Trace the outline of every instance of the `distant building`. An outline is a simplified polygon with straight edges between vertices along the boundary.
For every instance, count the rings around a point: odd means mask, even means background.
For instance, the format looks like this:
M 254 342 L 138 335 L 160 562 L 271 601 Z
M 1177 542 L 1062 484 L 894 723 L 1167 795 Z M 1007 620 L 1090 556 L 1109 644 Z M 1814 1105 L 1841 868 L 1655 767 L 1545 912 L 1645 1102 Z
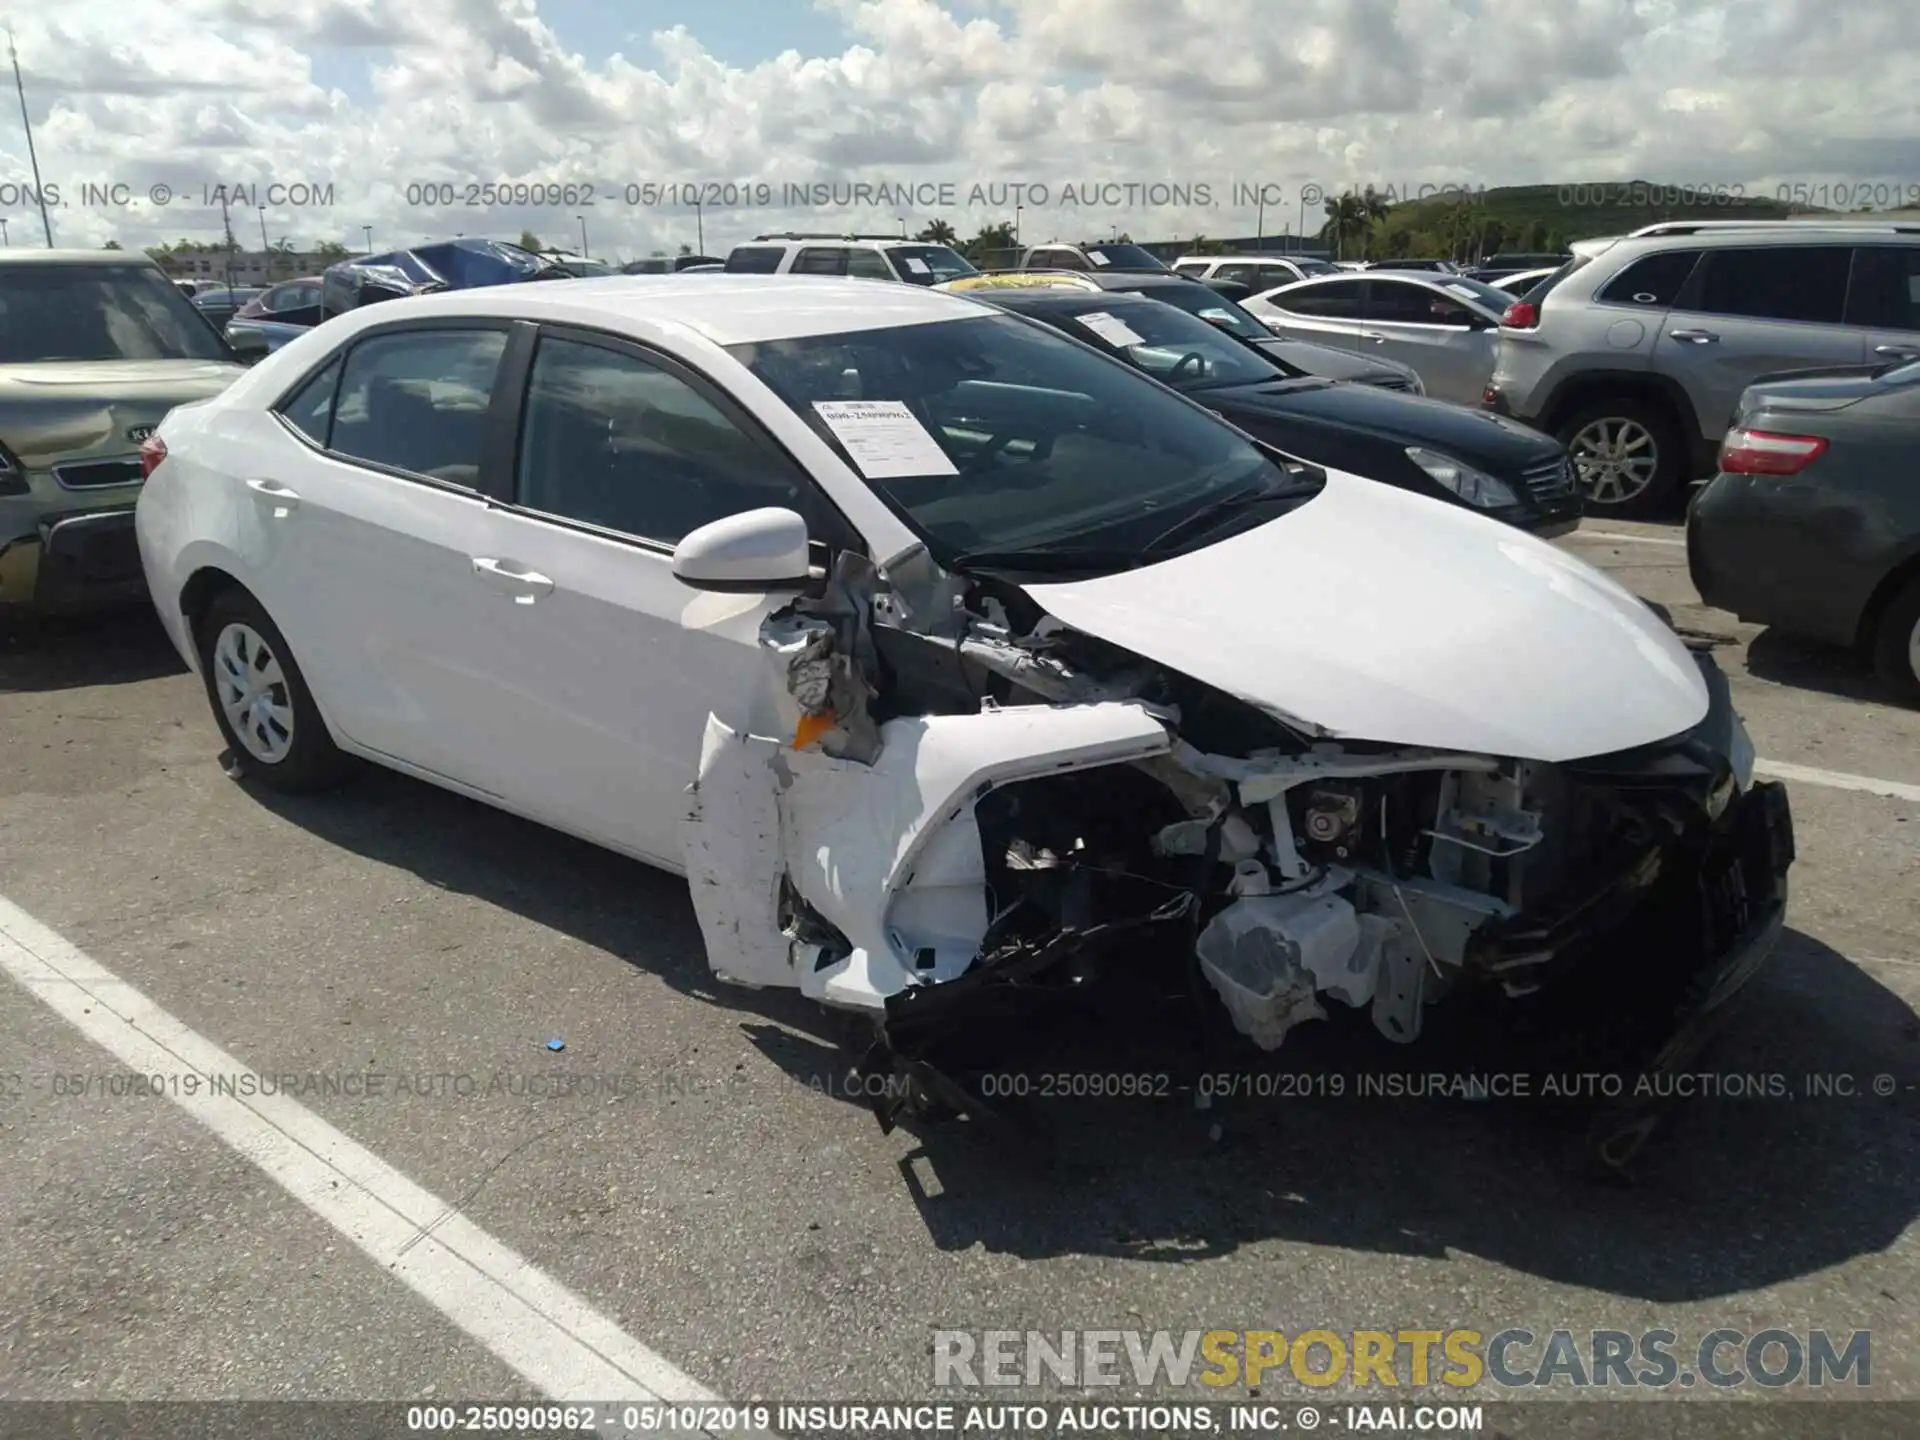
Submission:
M 169 275 L 176 278 L 226 280 L 231 266 L 231 283 L 237 286 L 262 286 L 284 280 L 316 275 L 340 257 L 297 251 L 271 253 L 240 251 L 229 254 L 222 250 L 161 253 L 154 257 Z

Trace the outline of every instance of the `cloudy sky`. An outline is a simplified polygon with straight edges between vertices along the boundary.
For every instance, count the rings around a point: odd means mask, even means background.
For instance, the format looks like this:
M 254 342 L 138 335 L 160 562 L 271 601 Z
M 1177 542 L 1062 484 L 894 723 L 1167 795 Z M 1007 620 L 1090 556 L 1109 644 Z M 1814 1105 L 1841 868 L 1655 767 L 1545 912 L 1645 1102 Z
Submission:
M 1013 185 L 1028 186 L 1020 223 L 1027 242 L 1128 231 L 1138 238 L 1253 233 L 1255 187 L 1269 187 L 1268 230 L 1297 225 L 1302 189 L 1652 180 L 1773 194 L 1779 185 L 1888 187 L 1920 199 L 1920 27 L 1910 0 L 1051 0 L 239 0 L 62 0 L 16 10 L 13 23 L 56 242 L 75 245 L 218 237 L 221 212 L 203 203 L 210 185 L 250 186 L 273 238 L 387 246 L 455 233 L 517 236 L 523 228 L 577 246 L 584 213 L 591 253 L 629 258 L 703 239 L 709 252 L 771 228 L 917 228 L 938 214 L 964 235 L 1012 216 Z M 13 245 L 40 240 L 23 133 L 12 101 L 0 106 L 0 212 Z M 854 181 L 916 187 L 909 202 L 837 207 Z M 502 206 L 479 185 L 562 185 L 539 204 Z M 261 215 L 251 207 L 235 219 L 241 242 L 258 246 Z M 699 218 L 663 186 L 707 187 Z M 803 187 L 835 184 L 815 203 L 791 206 Z

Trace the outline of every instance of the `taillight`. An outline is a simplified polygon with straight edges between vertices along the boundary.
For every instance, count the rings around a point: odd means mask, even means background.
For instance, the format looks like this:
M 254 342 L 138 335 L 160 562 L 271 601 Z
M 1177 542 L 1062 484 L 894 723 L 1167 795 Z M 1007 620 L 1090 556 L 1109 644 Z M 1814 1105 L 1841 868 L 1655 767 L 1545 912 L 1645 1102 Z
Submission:
M 1538 326 L 1540 315 L 1539 307 L 1524 301 L 1516 301 L 1507 308 L 1501 317 L 1500 324 L 1503 328 L 1531 329 Z
M 1726 435 L 1719 457 L 1719 469 L 1726 473 L 1777 476 L 1794 475 L 1803 470 L 1828 449 L 1829 441 L 1823 437 L 1736 428 Z
M 150 478 L 158 466 L 167 458 L 168 452 L 164 442 L 159 436 L 154 435 L 141 442 L 139 457 L 143 479 Z

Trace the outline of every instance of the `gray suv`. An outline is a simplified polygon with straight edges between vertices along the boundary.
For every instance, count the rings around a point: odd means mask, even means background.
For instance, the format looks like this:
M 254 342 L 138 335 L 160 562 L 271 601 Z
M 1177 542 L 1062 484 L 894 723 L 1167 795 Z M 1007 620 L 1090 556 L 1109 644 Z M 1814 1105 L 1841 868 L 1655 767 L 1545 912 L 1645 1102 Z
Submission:
M 1566 443 L 1586 491 L 1589 513 L 1654 514 L 1666 508 L 1684 481 L 1714 472 L 1716 451 L 1746 387 L 1762 376 L 1801 369 L 1885 365 L 1920 357 L 1920 225 L 1777 222 L 1669 222 L 1611 241 L 1582 242 L 1573 259 L 1510 307 L 1500 325 L 1493 372 L 1481 404 L 1556 435 Z

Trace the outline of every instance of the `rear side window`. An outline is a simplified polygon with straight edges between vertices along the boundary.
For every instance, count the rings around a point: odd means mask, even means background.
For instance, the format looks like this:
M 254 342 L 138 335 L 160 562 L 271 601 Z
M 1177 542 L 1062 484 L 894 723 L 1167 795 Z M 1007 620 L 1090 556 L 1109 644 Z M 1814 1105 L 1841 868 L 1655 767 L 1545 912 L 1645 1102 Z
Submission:
M 743 246 L 730 251 L 723 268 L 729 272 L 775 274 L 784 253 L 781 247 Z
M 848 273 L 848 251 L 838 247 L 809 247 L 801 249 L 787 273 L 798 275 L 841 276 Z
M 1044 249 L 1035 253 L 1031 263 L 1034 268 L 1048 268 L 1065 269 L 1084 272 L 1091 268 L 1088 263 L 1078 252 L 1068 249 Z
M 1710 314 L 1809 323 L 1842 324 L 1852 251 L 1846 246 L 1779 246 L 1767 248 L 1715 250 L 1707 252 L 1697 285 L 1698 301 L 1687 308 Z
M 1870 246 L 1860 248 L 1856 253 L 1848 303 L 1847 323 L 1867 328 L 1920 331 L 1920 247 Z
M 895 277 L 885 258 L 878 251 L 862 248 L 855 248 L 846 252 L 845 273 L 852 277 L 877 279 L 892 281 Z
M 1603 302 L 1661 309 L 1672 308 L 1698 260 L 1700 252 L 1693 250 L 1676 250 L 1647 255 L 1631 263 L 1600 290 L 1595 298 Z
M 341 361 L 336 358 L 299 388 L 280 408 L 279 412 L 284 420 L 317 445 L 325 448 L 328 443 L 336 390 L 342 367 Z
M 1196 278 L 1206 275 L 1210 262 L 1189 262 L 1178 263 L 1174 268 L 1177 273 Z
M 503 330 L 448 330 L 378 335 L 358 343 L 345 358 L 328 447 L 334 453 L 476 489 L 493 382 L 508 338 Z

